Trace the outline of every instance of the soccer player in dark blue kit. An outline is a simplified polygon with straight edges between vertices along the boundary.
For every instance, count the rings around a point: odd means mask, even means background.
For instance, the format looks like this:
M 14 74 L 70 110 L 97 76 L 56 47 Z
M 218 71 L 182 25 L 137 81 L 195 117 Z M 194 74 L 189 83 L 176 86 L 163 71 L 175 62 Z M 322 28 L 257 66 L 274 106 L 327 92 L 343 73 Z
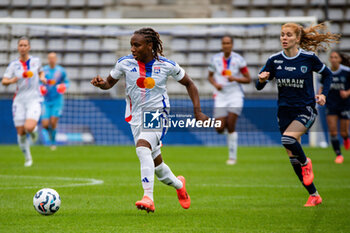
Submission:
M 343 54 L 336 51 L 330 53 L 329 60 L 331 64 L 330 68 L 333 74 L 333 79 L 327 99 L 326 108 L 326 117 L 332 145 L 334 151 L 336 155 L 335 163 L 339 164 L 343 163 L 344 158 L 341 152 L 340 145 L 338 137 L 338 119 L 340 122 L 340 134 L 343 139 L 345 149 L 349 150 L 350 146 L 349 132 L 350 112 L 350 59 Z M 325 80 L 321 79 L 321 83 L 323 84 Z M 321 87 L 320 92 L 323 91 Z
M 322 199 L 317 190 L 313 182 L 314 176 L 312 166 L 311 159 L 306 157 L 301 146 L 301 136 L 307 132 L 314 122 L 317 115 L 315 107 L 316 103 L 324 105 L 326 101 L 326 97 L 328 93 L 332 79 L 332 73 L 319 59 L 314 53 L 308 51 L 315 51 L 318 47 L 323 47 L 322 43 L 331 43 L 337 41 L 338 36 L 330 33 L 321 34 L 317 31 L 321 29 L 325 29 L 325 25 L 321 24 L 306 28 L 294 23 L 288 23 L 283 25 L 281 29 L 280 40 L 283 50 L 273 55 L 267 60 L 266 64 L 259 73 L 259 79 L 256 84 L 257 91 L 263 89 L 267 82 L 275 77 L 278 87 L 278 112 L 277 114 L 280 131 L 282 135 L 281 142 L 286 149 L 295 172 L 298 177 L 310 195 L 307 202 L 304 206 L 315 206 L 322 203 Z M 313 71 L 322 75 L 324 82 L 323 90 L 321 94 L 315 95 L 313 83 Z

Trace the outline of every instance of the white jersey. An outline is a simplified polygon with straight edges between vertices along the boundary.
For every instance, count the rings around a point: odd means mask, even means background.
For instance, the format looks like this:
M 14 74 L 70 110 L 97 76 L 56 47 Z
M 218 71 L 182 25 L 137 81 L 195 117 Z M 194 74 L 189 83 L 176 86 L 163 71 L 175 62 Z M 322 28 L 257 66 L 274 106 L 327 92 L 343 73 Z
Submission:
M 247 64 L 243 57 L 237 53 L 231 52 L 230 58 L 226 60 L 224 57 L 224 53 L 221 52 L 214 55 L 211 60 L 209 67 L 208 66 L 209 71 L 213 72 L 215 81 L 224 87 L 219 91 L 215 89 L 214 95 L 232 95 L 244 97 L 244 93 L 241 84 L 237 82 L 229 82 L 228 77 L 223 74 L 224 70 L 230 70 L 231 76 L 238 78 L 242 77 L 241 71 L 247 66 Z
M 131 54 L 120 58 L 113 69 L 111 70 L 110 75 L 115 79 L 126 78 L 126 103 L 125 120 L 132 125 L 140 125 L 141 123 L 143 110 L 159 108 L 170 108 L 168 93 L 167 95 L 166 83 L 169 76 L 172 76 L 175 80 L 179 81 L 185 76 L 185 72 L 178 64 L 163 57 L 159 57 L 159 60 L 153 60 L 146 64 L 135 60 Z M 141 77 L 152 77 L 155 81 L 155 85 L 153 89 L 140 88 L 137 84 L 137 79 Z
M 39 76 L 39 72 L 43 71 L 41 61 L 38 57 L 34 57 L 30 56 L 27 62 L 23 63 L 18 59 L 11 62 L 8 66 L 3 77 L 10 78 L 18 77 L 17 86 L 17 90 L 15 96 L 14 101 L 33 101 L 37 100 L 41 102 L 42 98 L 40 91 Z M 30 78 L 23 78 L 23 72 L 27 69 L 33 72 L 33 76 Z

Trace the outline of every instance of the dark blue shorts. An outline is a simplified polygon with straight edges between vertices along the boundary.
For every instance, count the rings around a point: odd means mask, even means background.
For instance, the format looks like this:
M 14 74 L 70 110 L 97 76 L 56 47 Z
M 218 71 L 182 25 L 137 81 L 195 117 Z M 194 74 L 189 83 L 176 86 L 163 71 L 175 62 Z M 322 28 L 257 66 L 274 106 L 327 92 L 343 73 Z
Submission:
M 278 109 L 277 118 L 281 134 L 285 133 L 284 132 L 293 121 L 296 120 L 303 124 L 309 130 L 315 121 L 317 115 L 317 111 L 315 107 L 309 106 L 305 106 L 307 107 L 279 107 Z
M 350 119 L 350 107 L 345 106 L 326 106 L 326 115 L 335 115 L 339 117 L 341 119 Z

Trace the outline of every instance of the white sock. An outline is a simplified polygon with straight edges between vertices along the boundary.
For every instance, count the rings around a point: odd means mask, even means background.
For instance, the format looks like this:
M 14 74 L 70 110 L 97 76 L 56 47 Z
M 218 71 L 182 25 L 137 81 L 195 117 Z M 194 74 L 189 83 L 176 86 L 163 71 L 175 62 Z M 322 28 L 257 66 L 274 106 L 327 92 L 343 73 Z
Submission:
M 315 193 L 311 194 L 311 196 L 319 196 L 319 194 L 317 190 Z
M 167 185 L 169 185 L 177 189 L 179 189 L 183 187 L 183 185 L 181 181 L 176 177 L 175 176 L 169 167 L 163 162 L 155 168 L 155 173 L 158 179 L 158 180 Z
M 24 155 L 26 160 L 31 160 L 32 158 L 30 150 L 30 145 L 28 140 L 27 139 L 26 133 L 25 135 L 17 135 L 17 139 L 19 146 L 22 151 Z
M 237 160 L 237 152 L 238 140 L 238 136 L 237 132 L 232 132 L 234 133 L 228 133 L 227 138 L 227 142 L 229 150 L 229 159 L 232 159 Z
M 151 151 L 149 148 L 145 147 L 137 147 L 136 150 L 137 155 L 140 161 L 141 169 L 141 178 L 142 186 L 144 190 L 144 195 L 146 195 L 153 200 L 153 196 L 154 176 L 154 163 L 152 158 Z

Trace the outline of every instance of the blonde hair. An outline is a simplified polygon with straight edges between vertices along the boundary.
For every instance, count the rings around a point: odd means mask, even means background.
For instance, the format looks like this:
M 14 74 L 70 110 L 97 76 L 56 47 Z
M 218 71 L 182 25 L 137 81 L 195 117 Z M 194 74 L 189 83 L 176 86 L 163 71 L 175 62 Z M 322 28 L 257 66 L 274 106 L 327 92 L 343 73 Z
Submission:
M 323 23 L 312 26 L 305 28 L 302 26 L 298 24 L 294 23 L 287 23 L 281 26 L 282 29 L 287 27 L 292 28 L 297 37 L 297 38 L 301 38 L 299 44 L 301 48 L 307 50 L 312 51 L 316 51 L 317 49 L 321 49 L 325 50 L 328 49 L 330 44 L 333 43 L 338 43 L 340 36 L 339 34 L 334 34 L 330 32 L 325 32 L 327 30 L 327 26 Z M 319 32 L 319 31 L 323 31 L 323 32 Z

